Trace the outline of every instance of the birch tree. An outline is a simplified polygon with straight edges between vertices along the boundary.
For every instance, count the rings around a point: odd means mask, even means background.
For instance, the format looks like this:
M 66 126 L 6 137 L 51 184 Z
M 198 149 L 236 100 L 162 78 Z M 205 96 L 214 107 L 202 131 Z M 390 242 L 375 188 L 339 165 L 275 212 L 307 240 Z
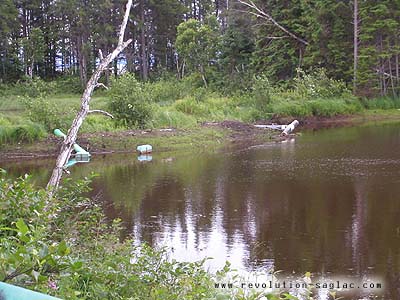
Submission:
M 76 141 L 78 132 L 87 115 L 93 112 L 99 113 L 100 112 L 104 113 L 106 115 L 110 115 L 106 112 L 97 110 L 95 111 L 90 111 L 90 102 L 94 89 L 100 85 L 98 81 L 102 73 L 107 69 L 109 65 L 132 41 L 131 38 L 124 42 L 124 37 L 130 11 L 132 4 L 132 0 L 128 0 L 123 20 L 120 29 L 118 39 L 118 43 L 115 49 L 110 53 L 105 58 L 100 50 L 100 61 L 99 65 L 89 80 L 81 98 L 81 106 L 75 117 L 66 137 L 63 142 L 52 173 L 47 186 L 51 194 L 54 190 L 58 188 L 64 169 L 64 168 L 70 157 L 73 146 Z

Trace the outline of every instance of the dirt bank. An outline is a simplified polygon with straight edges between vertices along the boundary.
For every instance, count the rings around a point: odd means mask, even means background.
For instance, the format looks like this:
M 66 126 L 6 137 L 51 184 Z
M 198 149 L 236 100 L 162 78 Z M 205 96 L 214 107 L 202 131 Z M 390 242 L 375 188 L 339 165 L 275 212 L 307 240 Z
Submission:
M 173 150 L 191 147 L 209 147 L 224 143 L 248 143 L 252 144 L 261 142 L 274 141 L 278 141 L 282 139 L 279 135 L 279 131 L 258 128 L 250 124 L 237 121 L 227 121 L 220 122 L 205 122 L 197 129 L 188 130 L 166 129 L 144 130 L 132 130 L 113 132 L 104 132 L 85 134 L 80 135 L 77 142 L 94 155 L 99 154 L 130 152 L 135 151 L 137 145 L 142 144 L 152 144 L 160 151 Z M 62 140 L 50 135 L 45 139 L 33 144 L 26 144 L 8 145 L 0 150 L 0 162 L 5 161 L 21 159 L 28 159 L 44 157 L 53 157 L 57 155 Z M 358 125 L 369 121 L 400 120 L 400 112 L 391 115 L 383 114 L 355 115 L 349 116 L 319 117 L 311 116 L 313 117 L 297 118 L 301 123 L 296 131 L 304 129 L 315 129 Z M 275 117 L 270 120 L 259 121 L 255 124 L 287 124 L 294 120 L 294 118 L 279 118 Z
M 158 151 L 177 150 L 190 147 L 212 147 L 226 143 L 233 143 L 237 141 L 248 141 L 277 135 L 277 132 L 272 132 L 268 130 L 256 128 L 251 124 L 235 121 L 226 121 L 213 123 L 209 122 L 203 124 L 197 129 L 188 130 L 166 129 L 144 130 L 132 130 L 113 132 L 102 132 L 79 135 L 77 143 L 94 155 L 114 153 L 133 152 L 138 144 L 152 144 Z M 24 144 L 8 145 L 0 150 L 0 162 L 21 159 L 29 159 L 36 158 L 53 157 L 57 155 L 62 141 L 50 134 L 47 138 L 33 144 Z

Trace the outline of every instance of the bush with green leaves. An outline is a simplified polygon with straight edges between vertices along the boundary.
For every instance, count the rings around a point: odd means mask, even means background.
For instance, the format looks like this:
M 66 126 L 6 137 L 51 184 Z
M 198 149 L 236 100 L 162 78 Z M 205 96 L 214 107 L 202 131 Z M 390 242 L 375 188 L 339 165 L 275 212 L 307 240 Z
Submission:
M 152 102 L 161 104 L 162 105 L 171 103 L 183 97 L 184 92 L 183 90 L 183 86 L 181 82 L 173 78 L 168 78 L 170 79 L 155 81 L 157 82 L 149 82 L 144 84 L 144 90 L 151 98 Z
M 24 103 L 27 109 L 29 119 L 34 122 L 41 124 L 45 127 L 48 132 L 52 132 L 54 129 L 58 128 L 65 129 L 69 128 L 72 123 L 73 113 L 73 109 L 67 114 L 62 110 L 53 102 L 49 98 L 43 97 L 36 98 L 25 98 Z
M 133 74 L 127 73 L 112 82 L 111 88 L 109 92 L 110 99 L 109 110 L 113 114 L 118 125 L 125 126 L 129 128 L 145 128 L 149 121 L 151 120 L 153 109 L 150 96 L 142 84 L 137 81 Z
M 255 108 L 259 111 L 263 113 L 265 113 L 266 112 L 271 101 L 271 85 L 268 79 L 265 75 L 261 75 L 255 77 L 252 90 L 254 99 L 255 101 Z
M 52 94 L 55 92 L 56 82 L 54 81 L 45 81 L 38 77 L 34 77 L 33 79 L 29 78 L 26 78 L 23 82 L 15 84 L 14 89 L 15 93 L 18 95 L 25 96 L 33 98 L 40 97 L 44 97 Z
M 342 81 L 333 79 L 328 77 L 324 68 L 316 69 L 307 73 L 303 69 L 297 69 L 298 74 L 294 81 L 295 92 L 299 94 L 303 99 L 320 98 L 350 97 L 352 97 L 351 92 L 347 89 L 346 84 Z

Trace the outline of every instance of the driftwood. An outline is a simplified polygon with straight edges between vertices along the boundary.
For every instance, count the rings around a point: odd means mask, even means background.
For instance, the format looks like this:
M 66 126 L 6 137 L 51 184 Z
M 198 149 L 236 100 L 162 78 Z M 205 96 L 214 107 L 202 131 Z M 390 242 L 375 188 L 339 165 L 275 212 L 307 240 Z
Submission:
M 122 24 L 119 33 L 119 37 L 117 47 L 104 58 L 101 51 L 99 51 L 100 57 L 100 64 L 91 77 L 88 82 L 81 98 L 81 107 L 76 116 L 63 142 L 51 176 L 47 185 L 51 195 L 51 193 L 58 188 L 62 175 L 64 167 L 70 158 L 72 149 L 77 137 L 78 132 L 84 120 L 89 113 L 93 112 L 102 113 L 108 116 L 112 117 L 112 115 L 106 112 L 97 110 L 95 111 L 90 111 L 89 106 L 92 94 L 95 88 L 102 85 L 98 83 L 98 81 L 103 71 L 107 70 L 108 66 L 132 41 L 131 39 L 124 42 L 124 36 L 132 4 L 132 0 L 128 0 Z
M 261 9 L 251 0 L 238 0 L 239 3 L 249 8 L 250 8 L 250 10 L 246 12 L 251 14 L 259 18 L 261 18 L 265 19 L 270 22 L 288 35 L 298 41 L 306 45 L 310 44 L 305 40 L 299 37 L 280 24 L 269 14 L 265 11 Z M 278 37 L 273 37 L 271 38 L 275 39 Z M 282 38 L 284 37 L 280 37 L 278 38 Z

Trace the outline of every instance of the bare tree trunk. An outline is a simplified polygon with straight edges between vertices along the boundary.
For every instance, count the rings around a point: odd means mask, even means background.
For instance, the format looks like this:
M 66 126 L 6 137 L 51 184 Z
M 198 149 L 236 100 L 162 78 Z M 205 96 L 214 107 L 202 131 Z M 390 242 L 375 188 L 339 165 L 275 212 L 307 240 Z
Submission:
M 382 91 L 381 95 L 383 96 L 386 96 L 387 92 L 387 85 L 385 76 L 383 75 L 385 72 L 385 62 L 383 58 L 379 58 L 380 65 L 380 69 L 382 74 L 381 78 L 382 82 Z M 381 57 L 384 50 L 383 49 L 383 38 L 381 33 L 379 36 L 379 56 Z
M 147 82 L 148 76 L 148 64 L 146 46 L 146 24 L 145 11 L 144 0 L 142 0 L 140 10 L 141 8 L 141 20 L 142 26 L 140 34 L 141 36 L 141 71 L 142 79 Z
M 69 130 L 65 139 L 62 144 L 60 152 L 56 161 L 56 165 L 49 180 L 47 187 L 51 196 L 55 189 L 57 189 L 61 179 L 65 164 L 67 163 L 70 157 L 73 146 L 77 138 L 78 132 L 86 116 L 90 113 L 89 106 L 92 94 L 94 90 L 98 85 L 98 81 L 103 71 L 107 69 L 109 64 L 118 56 L 120 52 L 124 50 L 132 41 L 131 39 L 124 42 L 124 35 L 129 15 L 130 9 L 132 5 L 132 0 L 128 0 L 124 17 L 120 30 L 118 44 L 116 48 L 104 58 L 100 54 L 100 64 L 87 83 L 85 90 L 81 98 L 81 107 L 76 116 Z
M 83 86 L 84 88 L 87 83 L 87 63 L 85 51 L 84 46 L 84 42 L 83 37 L 79 37 L 78 40 L 78 47 L 77 51 L 78 55 L 79 73 L 82 86 Z
M 396 93 L 394 83 L 393 77 L 394 78 L 392 71 L 391 57 L 389 57 L 388 60 L 388 64 L 390 77 L 389 78 L 391 85 L 392 93 L 393 97 L 396 97 Z
M 353 61 L 354 59 L 353 72 L 353 93 L 356 94 L 357 90 L 357 78 L 358 58 L 358 39 L 359 31 L 358 24 L 359 26 L 358 15 L 358 0 L 354 0 L 354 14 L 353 18 L 354 26 L 354 39 L 353 44 L 354 48 Z
M 208 86 L 205 74 L 205 70 L 203 65 L 200 65 L 200 70 L 201 76 L 205 86 L 205 88 L 208 88 Z

